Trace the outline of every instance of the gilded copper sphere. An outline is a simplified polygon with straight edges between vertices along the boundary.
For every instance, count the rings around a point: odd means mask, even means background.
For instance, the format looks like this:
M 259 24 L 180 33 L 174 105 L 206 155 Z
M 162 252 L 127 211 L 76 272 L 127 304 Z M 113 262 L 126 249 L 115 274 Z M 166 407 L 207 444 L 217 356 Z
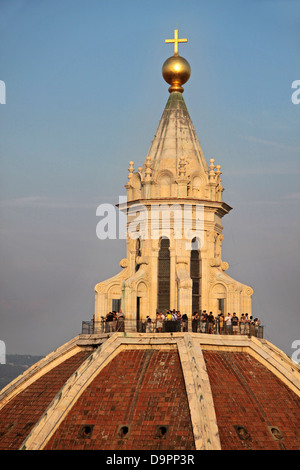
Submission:
M 180 56 L 176 56 L 174 55 L 166 60 L 163 65 L 162 70 L 162 74 L 164 79 L 167 83 L 171 85 L 169 92 L 177 91 L 182 92 L 184 91 L 182 85 L 188 81 L 190 77 L 191 73 L 191 69 L 189 64 L 187 60 Z

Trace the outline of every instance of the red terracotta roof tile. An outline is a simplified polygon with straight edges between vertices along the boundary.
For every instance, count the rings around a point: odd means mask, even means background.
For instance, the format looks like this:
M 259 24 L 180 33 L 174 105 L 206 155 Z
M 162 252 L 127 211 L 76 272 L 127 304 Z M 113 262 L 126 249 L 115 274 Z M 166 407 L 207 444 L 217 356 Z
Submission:
M 141 350 L 122 351 L 101 371 L 81 396 L 48 443 L 45 449 L 93 449 L 112 450 L 123 449 L 137 450 L 174 449 L 183 448 L 187 450 L 194 449 L 194 441 L 184 381 L 178 352 L 174 350 Z
M 300 398 L 269 370 L 249 354 L 240 352 L 203 351 L 212 390 L 222 449 L 229 450 L 249 449 L 258 450 L 273 450 L 279 449 L 300 450 Z
M 91 353 L 89 352 L 80 352 L 60 364 L 38 379 L 7 403 L 0 411 L 0 450 L 9 450 L 18 449 L 33 427 L 37 422 L 52 400 L 67 380 Z

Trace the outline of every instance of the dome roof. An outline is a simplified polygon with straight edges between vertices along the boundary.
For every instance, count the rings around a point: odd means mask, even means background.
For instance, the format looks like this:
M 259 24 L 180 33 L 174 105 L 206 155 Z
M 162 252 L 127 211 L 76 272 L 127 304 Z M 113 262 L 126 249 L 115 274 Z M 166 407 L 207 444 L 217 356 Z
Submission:
M 137 450 L 179 450 L 222 449 L 226 450 L 253 449 L 300 449 L 299 423 L 300 413 L 300 394 L 299 367 L 268 341 L 246 336 L 227 336 L 191 333 L 157 334 L 113 333 L 98 335 L 80 335 L 43 359 L 12 382 L 0 394 L 1 449 L 57 450 L 62 449 Z

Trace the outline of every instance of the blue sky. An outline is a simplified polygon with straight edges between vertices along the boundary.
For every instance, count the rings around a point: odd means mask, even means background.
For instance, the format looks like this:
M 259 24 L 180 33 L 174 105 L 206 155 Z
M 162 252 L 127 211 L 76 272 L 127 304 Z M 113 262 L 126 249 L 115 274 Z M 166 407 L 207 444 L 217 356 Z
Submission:
M 100 241 L 96 236 L 96 207 L 105 202 L 117 203 L 127 181 L 128 162 L 133 159 L 136 168 L 144 162 L 169 94 L 161 73 L 162 64 L 173 52 L 172 46 L 164 43 L 178 28 L 180 36 L 188 38 L 188 43 L 180 45 L 179 52 L 191 63 L 192 75 L 185 87 L 184 97 L 207 161 L 212 157 L 221 165 L 225 201 L 234 208 L 224 220 L 223 260 L 229 262 L 229 275 L 254 287 L 254 314 L 263 320 L 267 338 L 291 356 L 293 340 L 300 339 L 299 314 L 299 206 L 300 106 L 292 103 L 292 82 L 300 79 L 299 31 L 300 23 L 299 1 L 253 0 L 187 0 L 183 1 L 75 0 L 2 0 L 0 4 L 0 79 L 6 83 L 6 105 L 0 105 L 0 212 L 0 339 L 5 341 L 8 353 L 46 354 L 80 332 L 81 321 L 92 318 L 94 305 L 94 284 L 120 271 L 119 262 L 125 255 L 125 242 L 116 240 Z

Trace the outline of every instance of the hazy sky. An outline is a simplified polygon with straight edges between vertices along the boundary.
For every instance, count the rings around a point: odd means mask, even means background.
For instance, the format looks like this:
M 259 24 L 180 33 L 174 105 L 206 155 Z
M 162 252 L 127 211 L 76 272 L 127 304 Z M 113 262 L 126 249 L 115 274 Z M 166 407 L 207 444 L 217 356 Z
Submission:
M 125 241 L 115 240 L 100 241 L 96 236 L 97 206 L 105 202 L 118 203 L 119 195 L 124 195 L 129 160 L 133 160 L 136 168 L 143 164 L 169 95 L 168 88 L 161 75 L 162 64 L 173 52 L 173 47 L 164 43 L 178 28 L 180 37 L 187 37 L 189 42 L 180 46 L 179 52 L 191 63 L 192 75 L 185 87 L 184 98 L 207 161 L 212 158 L 221 165 L 224 190 L 223 199 L 234 209 L 224 219 L 223 260 L 229 263 L 228 275 L 253 287 L 253 315 L 260 317 L 265 327 L 265 337 L 289 355 L 293 352 L 292 343 L 300 338 L 299 305 L 300 278 L 299 242 L 300 106 L 292 103 L 292 82 L 300 79 L 300 1 L 236 0 L 158 0 L 0 0 L 0 46 L 1 60 L 0 79 L 6 83 L 6 104 L 0 104 L 0 185 L 0 336 L 9 354 L 47 354 L 80 333 L 82 320 L 91 320 L 94 309 L 94 285 L 120 271 L 119 262 L 125 255 Z

